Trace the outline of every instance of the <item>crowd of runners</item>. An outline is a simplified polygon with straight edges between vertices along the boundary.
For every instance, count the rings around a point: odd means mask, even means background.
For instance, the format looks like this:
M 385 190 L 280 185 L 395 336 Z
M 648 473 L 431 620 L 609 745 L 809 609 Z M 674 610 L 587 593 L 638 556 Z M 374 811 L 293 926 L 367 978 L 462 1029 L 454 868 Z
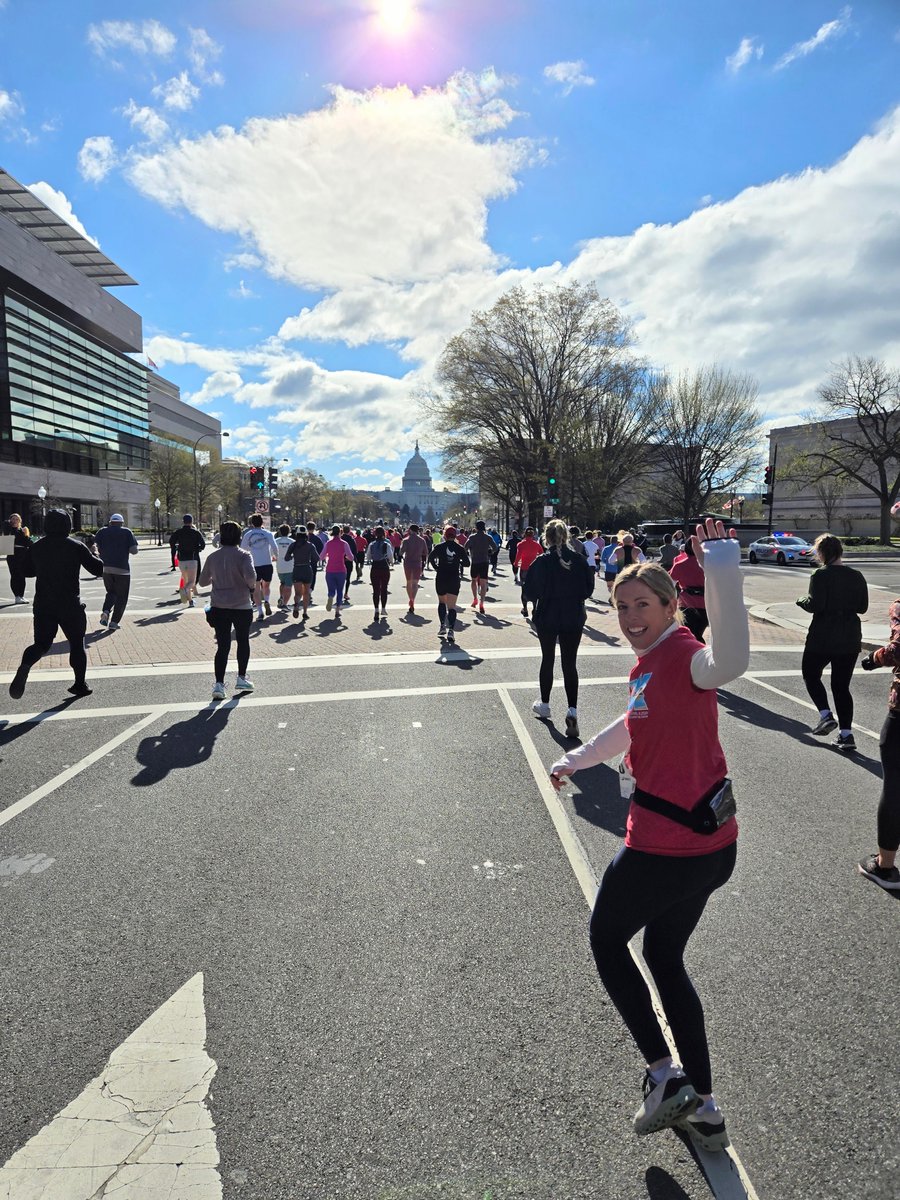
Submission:
M 645 1061 L 644 1098 L 632 1122 L 638 1135 L 678 1126 L 708 1151 L 723 1150 L 729 1143 L 724 1117 L 715 1099 L 702 1005 L 684 966 L 684 951 L 712 893 L 727 882 L 736 866 L 736 805 L 718 733 L 717 688 L 743 674 L 749 662 L 749 635 L 735 532 L 710 519 L 690 536 L 667 534 L 653 563 L 639 535 L 625 529 L 608 539 L 552 519 L 539 534 L 530 527 L 506 540 L 477 520 L 471 530 L 419 528 L 280 526 L 274 534 L 254 515 L 246 529 L 231 520 L 222 523 L 210 549 L 188 513 L 170 539 L 173 571 L 180 571 L 178 593 L 185 607 L 195 606 L 198 586 L 209 587 L 206 617 L 215 637 L 213 701 L 225 700 L 225 675 L 232 642 L 236 642 L 237 693 L 255 690 L 248 674 L 252 621 L 265 622 L 274 606 L 306 623 L 319 579 L 327 595 L 324 608 L 339 623 L 354 582 L 369 568 L 374 622 L 385 621 L 392 567 L 402 567 L 409 614 L 413 615 L 424 575 L 433 570 L 440 638 L 452 647 L 463 586 L 469 584 L 472 609 L 484 615 L 489 585 L 505 552 L 541 648 L 538 697 L 532 706 L 535 717 L 548 720 L 557 646 L 567 703 L 565 737 L 579 743 L 577 652 L 586 620 L 586 604 L 601 575 L 623 636 L 636 654 L 625 712 L 619 719 L 555 761 L 549 780 L 558 791 L 576 771 L 618 757 L 622 795 L 630 800 L 625 840 L 603 876 L 592 914 L 589 937 L 599 976 Z M 23 697 L 30 669 L 50 648 L 59 627 L 69 641 L 74 696 L 91 695 L 86 679 L 85 608 L 78 591 L 81 571 L 103 578 L 106 593 L 99 623 L 115 631 L 124 616 L 136 538 L 115 513 L 90 547 L 71 537 L 71 519 L 61 510 L 46 515 L 45 536 L 33 544 L 19 517 L 11 520 L 10 581 L 16 603 L 22 603 L 28 578 L 35 578 L 34 636 L 8 689 L 13 700 Z M 837 749 L 853 753 L 851 677 L 861 649 L 861 615 L 869 605 L 865 577 L 842 563 L 843 546 L 832 534 L 815 542 L 820 565 L 799 605 L 813 615 L 801 665 L 804 681 L 819 714 L 815 737 L 838 730 Z M 859 862 L 859 872 L 886 889 L 900 890 L 896 856 L 900 842 L 900 598 L 890 607 L 891 641 L 862 658 L 862 669 L 894 668 L 888 709 L 880 744 L 884 780 L 877 815 L 877 851 Z M 630 939 L 643 928 L 643 958 L 656 986 L 677 1055 L 672 1055 L 648 987 L 629 949 Z M 821 680 L 829 665 L 836 717 Z

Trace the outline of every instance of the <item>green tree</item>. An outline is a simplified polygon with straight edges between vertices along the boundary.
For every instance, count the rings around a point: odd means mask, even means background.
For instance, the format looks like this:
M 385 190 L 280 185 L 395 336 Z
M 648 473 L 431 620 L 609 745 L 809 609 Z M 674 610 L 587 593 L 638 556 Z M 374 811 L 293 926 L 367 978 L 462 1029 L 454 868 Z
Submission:
M 181 450 L 165 443 L 150 441 L 150 479 L 151 501 L 157 498 L 161 500 L 161 523 L 168 528 L 170 516 L 185 508 L 191 493 L 191 455 L 188 449 Z

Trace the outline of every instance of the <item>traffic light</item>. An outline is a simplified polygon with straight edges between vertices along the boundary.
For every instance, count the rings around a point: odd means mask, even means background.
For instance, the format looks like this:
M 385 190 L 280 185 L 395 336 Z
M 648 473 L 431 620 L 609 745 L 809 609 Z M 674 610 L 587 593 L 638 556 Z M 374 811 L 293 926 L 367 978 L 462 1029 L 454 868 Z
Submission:
M 256 490 L 260 493 L 263 493 L 265 489 L 265 470 L 264 466 L 251 467 L 251 481 Z
M 277 491 L 278 485 L 278 471 L 277 467 L 271 466 L 268 469 L 268 486 L 270 494 L 274 495 Z
M 547 500 L 548 504 L 555 505 L 559 504 L 559 498 L 557 494 L 557 480 L 555 472 L 549 472 L 547 478 Z
M 773 495 L 771 491 L 769 491 L 762 494 L 761 501 L 764 506 L 771 506 L 773 499 Z
M 773 471 L 771 465 L 766 465 L 764 473 L 764 479 L 765 489 L 768 491 L 771 486 L 773 481 L 772 477 Z

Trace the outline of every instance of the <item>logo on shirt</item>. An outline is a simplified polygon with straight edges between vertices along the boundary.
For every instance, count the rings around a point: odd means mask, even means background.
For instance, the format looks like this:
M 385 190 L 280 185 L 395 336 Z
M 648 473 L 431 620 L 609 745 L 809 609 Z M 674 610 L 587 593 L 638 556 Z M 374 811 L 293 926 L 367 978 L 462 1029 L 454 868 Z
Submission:
M 628 714 L 633 717 L 639 716 L 644 717 L 648 715 L 648 707 L 644 693 L 652 677 L 652 672 L 634 678 L 629 685 L 629 698 L 627 708 Z

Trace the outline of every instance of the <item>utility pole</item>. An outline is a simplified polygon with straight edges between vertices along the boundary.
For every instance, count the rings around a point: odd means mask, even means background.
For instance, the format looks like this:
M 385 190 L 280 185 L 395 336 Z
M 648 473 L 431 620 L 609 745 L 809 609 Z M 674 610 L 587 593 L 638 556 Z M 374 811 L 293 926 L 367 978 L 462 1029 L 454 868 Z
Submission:
M 769 513 L 767 527 L 767 535 L 771 535 L 773 526 L 773 513 L 776 477 L 777 451 L 777 441 L 774 446 L 771 464 L 766 466 L 764 475 L 765 489 L 763 496 L 763 503 L 768 505 Z

